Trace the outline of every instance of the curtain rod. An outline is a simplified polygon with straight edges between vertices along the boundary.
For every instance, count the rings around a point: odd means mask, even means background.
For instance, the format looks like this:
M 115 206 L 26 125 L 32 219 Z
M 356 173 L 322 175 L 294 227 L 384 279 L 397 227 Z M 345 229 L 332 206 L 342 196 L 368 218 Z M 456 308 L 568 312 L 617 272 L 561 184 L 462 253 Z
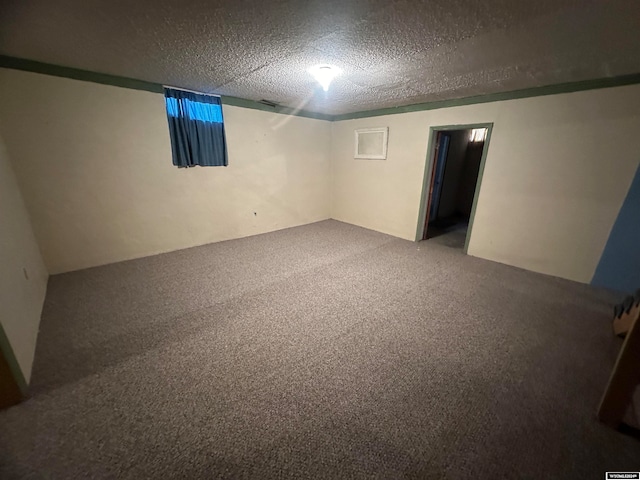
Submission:
M 167 88 L 177 90 L 184 91 L 188 92 L 202 95 L 215 96 L 221 98 L 221 95 L 206 93 L 188 89 L 172 86 L 167 85 L 163 85 L 162 84 L 163 88 Z

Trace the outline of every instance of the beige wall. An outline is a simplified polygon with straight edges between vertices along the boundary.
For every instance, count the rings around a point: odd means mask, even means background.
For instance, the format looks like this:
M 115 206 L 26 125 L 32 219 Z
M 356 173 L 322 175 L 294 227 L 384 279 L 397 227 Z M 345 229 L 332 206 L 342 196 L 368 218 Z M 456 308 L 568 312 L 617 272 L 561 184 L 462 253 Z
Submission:
M 331 217 L 414 241 L 416 232 L 430 126 L 494 122 L 493 131 L 468 254 L 583 282 L 590 281 L 640 157 L 640 85 L 327 123 L 328 122 L 224 106 L 230 162 L 227 168 L 176 169 L 172 164 L 162 95 L 0 68 L 0 127 L 49 272 L 56 273 L 314 222 Z M 353 129 L 390 126 L 388 160 L 353 160 Z
M 31 224 L 2 140 L 0 137 L 0 323 L 11 345 L 11 349 L 26 381 L 30 379 L 40 318 L 45 295 L 48 275 L 32 230 Z
M 586 283 L 590 281 L 640 158 L 640 85 L 597 90 L 337 122 L 332 124 L 332 217 L 410 240 L 415 240 L 429 131 L 432 126 L 494 122 L 468 254 Z M 359 128 L 390 126 L 387 161 L 353 160 L 353 130 Z
M 46 264 L 51 273 L 64 272 L 323 220 L 330 217 L 330 122 L 227 106 L 223 107 L 229 155 L 229 167 L 179 169 L 173 166 L 163 95 L 7 69 L 0 69 L 0 123 Z

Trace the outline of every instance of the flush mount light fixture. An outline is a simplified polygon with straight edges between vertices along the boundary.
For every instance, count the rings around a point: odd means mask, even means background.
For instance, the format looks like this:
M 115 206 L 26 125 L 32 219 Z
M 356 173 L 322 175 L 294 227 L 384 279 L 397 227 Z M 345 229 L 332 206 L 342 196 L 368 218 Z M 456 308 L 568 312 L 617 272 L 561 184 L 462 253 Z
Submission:
M 320 84 L 323 88 L 324 91 L 328 91 L 330 85 L 333 79 L 341 73 L 341 70 L 337 67 L 329 65 L 317 65 L 307 70 Z

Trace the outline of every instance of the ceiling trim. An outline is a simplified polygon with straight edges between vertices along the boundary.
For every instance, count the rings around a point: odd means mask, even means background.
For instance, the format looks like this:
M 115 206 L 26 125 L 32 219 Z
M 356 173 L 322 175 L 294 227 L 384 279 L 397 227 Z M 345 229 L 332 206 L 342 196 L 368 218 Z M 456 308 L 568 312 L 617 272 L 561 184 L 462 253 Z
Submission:
M 90 82 L 156 93 L 163 93 L 163 85 L 135 79 L 88 71 L 45 63 L 19 58 L 0 55 L 0 67 L 32 72 Z
M 0 68 L 6 68 L 31 72 L 113 86 L 162 94 L 164 93 L 164 86 L 160 84 L 124 77 L 56 65 L 8 56 L 0 55 Z M 334 116 L 309 111 L 281 106 L 273 107 L 251 100 L 227 96 L 221 96 L 222 104 L 227 105 L 258 110 L 286 115 L 290 115 L 321 120 L 331 121 Z
M 222 103 L 228 105 L 259 110 L 281 114 L 290 115 L 328 121 L 334 120 L 332 115 L 325 114 L 299 109 L 295 109 L 278 105 L 274 107 L 258 102 L 241 98 L 228 96 L 221 96 Z
M 640 73 L 543 86 L 520 90 L 431 102 L 422 103 L 335 115 L 325 114 L 281 106 L 272 107 L 256 101 L 228 96 L 220 96 L 223 104 L 275 113 L 329 121 L 340 121 L 437 109 L 543 96 L 631 85 L 640 84 Z M 2 55 L 0 55 L 0 67 L 32 72 L 114 86 L 163 94 L 163 85 L 151 82 L 67 67 Z
M 519 90 L 446 100 L 364 111 L 332 116 L 332 121 L 339 121 L 372 117 L 446 108 L 501 101 L 559 94 L 631 85 L 640 84 L 640 73 L 628 75 L 550 85 Z

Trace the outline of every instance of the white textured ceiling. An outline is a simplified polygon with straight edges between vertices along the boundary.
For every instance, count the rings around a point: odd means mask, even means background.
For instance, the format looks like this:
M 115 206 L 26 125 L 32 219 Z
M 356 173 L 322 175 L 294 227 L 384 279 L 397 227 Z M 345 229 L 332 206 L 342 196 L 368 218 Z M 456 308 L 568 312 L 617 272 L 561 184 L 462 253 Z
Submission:
M 271 0 L 0 0 L 0 54 L 207 92 L 255 100 L 266 99 L 288 106 L 329 114 L 336 114 L 508 91 L 553 84 L 640 73 L 640 0 L 483 0 Z M 319 63 L 335 64 L 344 71 L 325 94 L 305 70 Z

